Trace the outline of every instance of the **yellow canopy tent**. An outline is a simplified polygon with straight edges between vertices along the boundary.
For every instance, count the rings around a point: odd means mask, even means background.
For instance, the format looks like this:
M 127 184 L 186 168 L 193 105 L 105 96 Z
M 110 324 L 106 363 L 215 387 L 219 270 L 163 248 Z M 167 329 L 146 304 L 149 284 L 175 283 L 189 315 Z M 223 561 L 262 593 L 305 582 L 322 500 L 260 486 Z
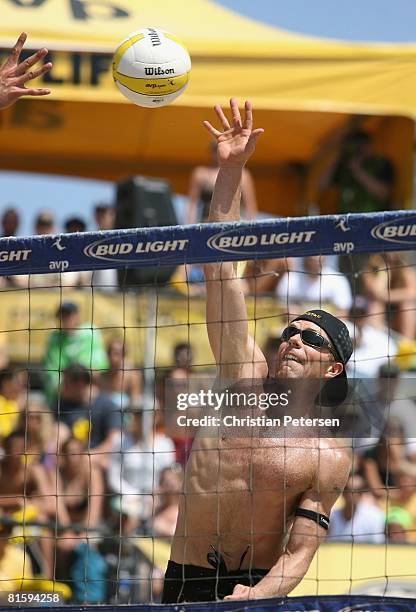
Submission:
M 364 126 L 374 133 L 375 147 L 394 161 L 397 171 L 395 200 L 400 207 L 411 202 L 413 119 L 416 109 L 416 45 L 360 45 L 326 41 L 288 33 L 239 16 L 207 0 L 164 0 L 141 2 L 128 0 L 3 0 L 0 27 L 0 47 L 9 48 L 21 30 L 29 31 L 31 47 L 48 46 L 55 66 L 48 80 L 54 93 L 49 99 L 23 101 L 0 115 L 0 168 L 57 173 L 114 180 L 137 173 L 169 178 L 177 192 L 186 193 L 189 174 L 194 165 L 209 162 L 207 136 L 200 123 L 211 114 L 207 109 L 217 102 L 225 104 L 231 95 L 252 100 L 256 110 L 256 125 L 264 127 L 266 132 L 252 162 L 261 209 L 282 214 L 302 213 L 301 198 L 305 191 L 305 172 L 298 172 L 314 160 L 326 135 L 346 122 L 351 114 L 377 115 L 364 121 Z M 119 41 L 132 31 L 149 25 L 159 26 L 175 33 L 188 47 L 193 63 L 190 86 L 170 108 L 142 109 L 126 102 L 114 86 L 110 72 L 112 52 Z M 314 199 L 314 188 L 308 185 L 307 200 Z

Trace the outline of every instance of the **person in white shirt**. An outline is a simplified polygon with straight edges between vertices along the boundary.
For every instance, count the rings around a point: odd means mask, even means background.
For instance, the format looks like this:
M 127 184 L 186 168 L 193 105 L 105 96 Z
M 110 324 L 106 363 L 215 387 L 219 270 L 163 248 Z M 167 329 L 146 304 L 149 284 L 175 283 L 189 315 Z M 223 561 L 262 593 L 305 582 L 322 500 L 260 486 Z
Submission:
M 349 313 L 349 321 L 345 322 L 348 328 L 354 345 L 354 350 L 350 360 L 347 366 L 347 370 L 350 375 L 355 377 L 370 378 L 376 379 L 379 375 L 380 367 L 394 359 L 397 353 L 397 344 L 395 340 L 386 329 L 375 328 L 372 324 L 372 318 L 369 312 L 369 305 L 367 300 L 362 296 L 356 296 L 354 303 Z
M 351 475 L 343 492 L 343 496 L 344 505 L 340 508 L 336 508 L 331 511 L 328 541 L 340 541 L 368 543 L 383 543 L 385 540 L 385 516 L 381 509 L 379 508 L 366 497 L 364 479 L 358 475 Z
M 152 433 L 146 440 L 143 436 L 143 429 L 142 424 L 143 416 L 141 407 L 131 408 L 131 419 L 127 432 L 123 431 L 121 437 L 117 437 L 113 445 L 107 477 L 109 486 L 112 492 L 117 494 L 112 503 L 113 510 L 122 514 L 123 518 L 123 532 L 128 535 L 135 532 L 141 522 L 149 519 L 154 511 L 154 502 L 153 495 L 158 485 L 162 470 L 173 465 L 175 461 L 175 449 L 172 440 L 160 432 L 153 435 L 153 428 L 150 429 Z
M 109 292 L 113 292 L 118 290 L 118 276 L 117 269 L 106 269 L 94 270 L 92 276 L 92 286 L 100 291 Z M 94 208 L 94 215 L 98 230 L 105 232 L 109 230 L 115 229 L 115 209 L 111 204 L 103 203 L 99 203 Z
M 351 289 L 347 278 L 340 272 L 325 263 L 325 256 L 308 256 L 303 258 L 303 271 L 287 271 L 278 283 L 276 294 L 286 307 L 292 316 L 302 312 L 305 305 L 319 307 L 323 305 L 332 305 L 336 310 L 335 314 L 339 317 L 347 316 L 352 303 Z

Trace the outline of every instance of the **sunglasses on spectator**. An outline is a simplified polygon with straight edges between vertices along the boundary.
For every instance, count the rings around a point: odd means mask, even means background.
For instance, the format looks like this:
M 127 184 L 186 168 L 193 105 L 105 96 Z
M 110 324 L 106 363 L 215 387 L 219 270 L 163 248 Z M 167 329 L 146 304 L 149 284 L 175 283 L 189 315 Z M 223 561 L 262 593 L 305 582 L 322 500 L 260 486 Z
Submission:
M 333 355 L 337 359 L 333 348 L 329 341 L 325 339 L 322 335 L 315 331 L 311 329 L 300 329 L 294 326 L 289 326 L 284 329 L 281 335 L 281 339 L 284 341 L 288 341 L 292 337 L 300 333 L 300 337 L 303 344 L 310 346 L 317 349 L 324 348 L 328 348 Z

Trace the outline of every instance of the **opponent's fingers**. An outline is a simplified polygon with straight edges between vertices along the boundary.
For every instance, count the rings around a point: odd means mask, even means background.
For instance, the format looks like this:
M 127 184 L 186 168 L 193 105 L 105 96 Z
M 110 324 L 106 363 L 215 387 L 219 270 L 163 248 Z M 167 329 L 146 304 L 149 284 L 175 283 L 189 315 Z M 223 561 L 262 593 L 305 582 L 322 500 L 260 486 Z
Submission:
M 215 104 L 214 109 L 225 131 L 230 129 L 230 125 L 228 120 L 226 116 L 223 111 L 222 107 L 220 105 L 216 105 Z
M 38 96 L 43 96 L 51 94 L 51 90 L 47 88 L 32 88 L 28 89 L 23 87 L 21 95 Z
M 47 55 L 48 51 L 46 48 L 42 48 L 27 58 L 20 64 L 16 68 L 14 72 L 14 76 L 19 76 L 23 74 L 30 68 L 35 64 L 41 60 Z
M 204 126 L 207 130 L 214 138 L 218 138 L 218 136 L 220 136 L 222 132 L 221 132 L 215 128 L 207 121 L 203 121 L 203 124 Z
M 19 85 L 23 85 L 27 82 L 31 80 L 39 77 L 50 71 L 52 67 L 52 63 L 48 63 L 43 65 L 35 70 L 32 70 L 23 74 L 20 76 L 15 78 L 15 83 Z
M 242 127 L 242 124 L 241 117 L 237 101 L 235 98 L 231 98 L 230 101 L 230 105 L 233 121 L 234 126 L 237 127 Z
M 24 32 L 22 32 L 17 40 L 8 57 L 4 65 L 3 64 L 3 69 L 11 68 L 17 64 L 20 56 L 21 51 L 25 43 L 28 35 Z
M 247 129 L 251 131 L 252 129 L 253 124 L 252 107 L 251 102 L 247 101 L 245 103 L 245 111 L 244 128 Z

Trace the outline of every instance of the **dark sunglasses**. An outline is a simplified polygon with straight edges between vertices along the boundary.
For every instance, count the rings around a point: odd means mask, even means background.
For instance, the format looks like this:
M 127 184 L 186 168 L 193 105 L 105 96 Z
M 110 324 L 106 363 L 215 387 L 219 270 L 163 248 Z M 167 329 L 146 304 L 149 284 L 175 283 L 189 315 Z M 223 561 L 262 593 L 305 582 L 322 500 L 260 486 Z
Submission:
M 337 360 L 337 357 L 332 346 L 329 341 L 325 339 L 322 335 L 315 331 L 311 329 L 300 329 L 294 326 L 289 326 L 284 329 L 281 335 L 281 339 L 284 341 L 288 341 L 292 337 L 300 333 L 300 337 L 303 344 L 319 349 L 320 348 L 328 348 Z

